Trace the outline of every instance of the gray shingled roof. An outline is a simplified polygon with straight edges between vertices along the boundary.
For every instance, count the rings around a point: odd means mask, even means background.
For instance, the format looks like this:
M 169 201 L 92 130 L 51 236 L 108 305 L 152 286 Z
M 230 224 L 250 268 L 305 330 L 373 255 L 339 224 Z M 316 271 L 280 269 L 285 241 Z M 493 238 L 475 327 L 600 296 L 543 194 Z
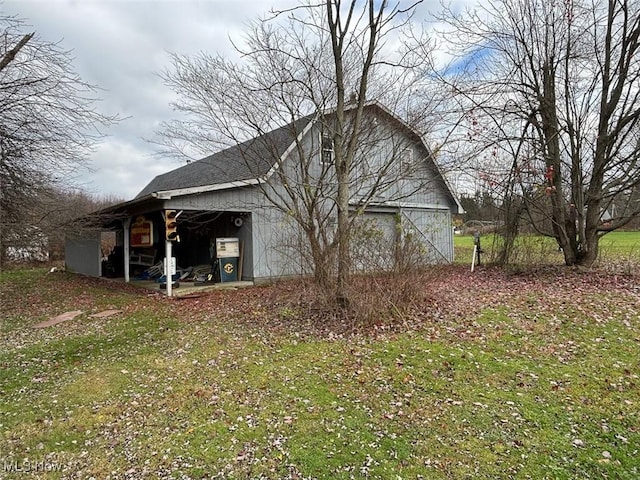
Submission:
M 266 175 L 311 120 L 314 116 L 307 116 L 287 125 L 233 147 L 226 149 L 204 158 L 155 177 L 135 198 L 140 198 L 155 192 L 222 184 L 260 178 Z

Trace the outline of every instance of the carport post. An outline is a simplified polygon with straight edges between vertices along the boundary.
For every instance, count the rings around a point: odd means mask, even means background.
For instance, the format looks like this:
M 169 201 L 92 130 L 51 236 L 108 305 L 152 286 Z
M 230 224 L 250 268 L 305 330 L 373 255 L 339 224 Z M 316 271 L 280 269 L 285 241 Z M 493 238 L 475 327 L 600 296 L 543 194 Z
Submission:
M 166 284 L 166 288 L 167 296 L 172 297 L 172 282 L 171 268 L 172 246 L 172 241 L 166 240 L 165 256 L 165 260 L 164 264 L 165 266 L 164 271 Z
M 130 229 L 131 219 L 129 218 L 123 221 L 124 233 L 124 272 L 125 282 L 128 283 L 130 282 Z

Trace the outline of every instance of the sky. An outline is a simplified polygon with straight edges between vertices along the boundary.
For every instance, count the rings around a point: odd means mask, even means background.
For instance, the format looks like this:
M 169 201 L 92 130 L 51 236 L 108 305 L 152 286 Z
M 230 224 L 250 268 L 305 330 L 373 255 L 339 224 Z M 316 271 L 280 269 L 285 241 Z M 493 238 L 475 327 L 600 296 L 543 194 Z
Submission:
M 240 40 L 248 22 L 268 13 L 271 8 L 283 8 L 299 2 L 292 0 L 0 0 L 0 13 L 20 16 L 44 41 L 59 42 L 66 49 L 72 50 L 73 64 L 76 71 L 84 80 L 100 87 L 98 109 L 105 114 L 120 116 L 123 120 L 104 131 L 107 135 L 90 156 L 88 169 L 78 173 L 78 185 L 86 191 L 101 197 L 108 196 L 126 200 L 131 199 L 155 176 L 181 166 L 179 161 L 154 156 L 157 147 L 147 140 L 154 138 L 161 122 L 176 118 L 169 104 L 176 97 L 159 76 L 170 64 L 170 52 L 189 55 L 204 51 L 234 56 L 230 39 Z

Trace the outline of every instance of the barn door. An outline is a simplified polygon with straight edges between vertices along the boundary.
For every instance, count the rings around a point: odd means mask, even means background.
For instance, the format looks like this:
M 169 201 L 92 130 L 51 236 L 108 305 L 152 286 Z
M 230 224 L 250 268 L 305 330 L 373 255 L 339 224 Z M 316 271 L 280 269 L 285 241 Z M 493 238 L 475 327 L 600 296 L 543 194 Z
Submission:
M 398 215 L 394 213 L 379 213 L 367 212 L 359 217 L 352 232 L 351 243 L 352 267 L 356 272 L 373 272 L 392 271 L 395 265 L 398 253 L 399 237 L 399 230 L 397 226 Z
M 424 245 L 425 253 L 428 263 L 434 263 L 451 262 L 453 259 L 453 235 L 451 217 L 448 211 L 444 211 L 421 209 L 402 209 L 402 219 L 403 231 L 405 236 L 410 235 L 417 241 Z

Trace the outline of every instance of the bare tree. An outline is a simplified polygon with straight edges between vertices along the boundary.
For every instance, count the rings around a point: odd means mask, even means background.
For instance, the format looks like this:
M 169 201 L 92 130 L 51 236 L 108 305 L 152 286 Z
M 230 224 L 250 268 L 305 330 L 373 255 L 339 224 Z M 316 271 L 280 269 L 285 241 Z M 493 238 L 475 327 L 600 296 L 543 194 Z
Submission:
M 640 215 L 640 205 L 631 201 L 640 181 L 640 151 L 638 142 L 633 140 L 640 121 L 640 4 L 629 0 L 568 0 L 560 2 L 537 0 L 489 0 L 473 11 L 456 13 L 446 9 L 441 18 L 452 28 L 448 35 L 459 56 L 440 78 L 457 92 L 468 119 L 474 118 L 474 130 L 469 128 L 467 140 L 476 144 L 476 159 L 484 152 L 495 152 L 483 166 L 489 180 L 501 188 L 508 204 L 519 206 L 511 211 L 523 213 L 537 231 L 556 238 L 563 251 L 566 265 L 591 265 L 597 257 L 599 238 L 605 233 L 624 226 Z M 613 204 L 624 206 L 613 210 Z
M 387 2 L 327 0 L 321 3 L 311 3 L 283 12 L 272 12 L 272 16 L 252 24 L 246 35 L 244 47 L 235 46 L 242 59 L 236 62 L 220 55 L 201 54 L 195 57 L 173 55 L 173 68 L 164 74 L 165 82 L 180 96 L 174 107 L 185 119 L 164 125 L 159 142 L 167 153 L 195 157 L 211 153 L 215 148 L 237 146 L 247 164 L 258 171 L 266 151 L 277 181 L 259 184 L 264 199 L 283 213 L 304 233 L 318 283 L 329 288 L 340 306 L 348 306 L 348 281 L 350 269 L 350 233 L 352 225 L 377 195 L 387 192 L 389 199 L 398 199 L 402 193 L 393 191 L 399 160 L 406 149 L 403 139 L 410 135 L 415 145 L 421 145 L 421 137 L 407 125 L 385 130 L 382 126 L 392 124 L 388 110 L 380 109 L 376 119 L 362 114 L 372 100 L 378 100 L 395 112 L 410 110 L 411 87 L 420 76 L 399 68 L 399 58 L 385 46 L 385 38 L 408 22 L 417 2 L 412 2 L 404 8 Z M 281 164 L 282 152 L 272 140 L 278 136 L 265 134 L 278 127 L 293 141 L 295 162 Z M 423 150 L 411 169 L 432 169 L 423 178 L 433 179 L 436 168 L 429 153 Z M 321 126 L 321 136 L 312 138 L 310 144 L 300 135 L 312 120 Z M 382 165 L 369 164 L 373 157 L 386 159 Z M 426 184 L 417 182 L 414 189 L 424 188 Z
M 93 195 L 79 189 L 70 187 L 66 188 L 55 184 L 51 184 L 39 188 L 31 194 L 28 210 L 24 213 L 30 221 L 23 220 L 13 224 L 11 229 L 7 234 L 7 240 L 4 244 L 5 248 L 4 252 L 5 260 L 35 260 L 28 255 L 33 249 L 35 236 L 38 253 L 42 254 L 42 260 L 62 260 L 64 256 L 64 246 L 65 236 L 71 231 L 78 235 L 86 230 L 92 231 L 110 220 L 109 214 L 100 212 L 108 207 L 125 201 L 125 199 L 109 195 L 105 196 Z
M 0 244 L 0 258 L 5 258 L 6 248 L 17 242 L 22 242 L 36 231 L 56 204 L 47 202 L 51 192 L 71 183 L 73 173 L 85 163 L 87 154 L 102 136 L 99 128 L 110 124 L 116 118 L 106 116 L 94 110 L 96 88 L 82 80 L 73 70 L 71 54 L 58 44 L 44 41 L 34 33 L 24 33 L 25 23 L 16 17 L 0 16 Z

